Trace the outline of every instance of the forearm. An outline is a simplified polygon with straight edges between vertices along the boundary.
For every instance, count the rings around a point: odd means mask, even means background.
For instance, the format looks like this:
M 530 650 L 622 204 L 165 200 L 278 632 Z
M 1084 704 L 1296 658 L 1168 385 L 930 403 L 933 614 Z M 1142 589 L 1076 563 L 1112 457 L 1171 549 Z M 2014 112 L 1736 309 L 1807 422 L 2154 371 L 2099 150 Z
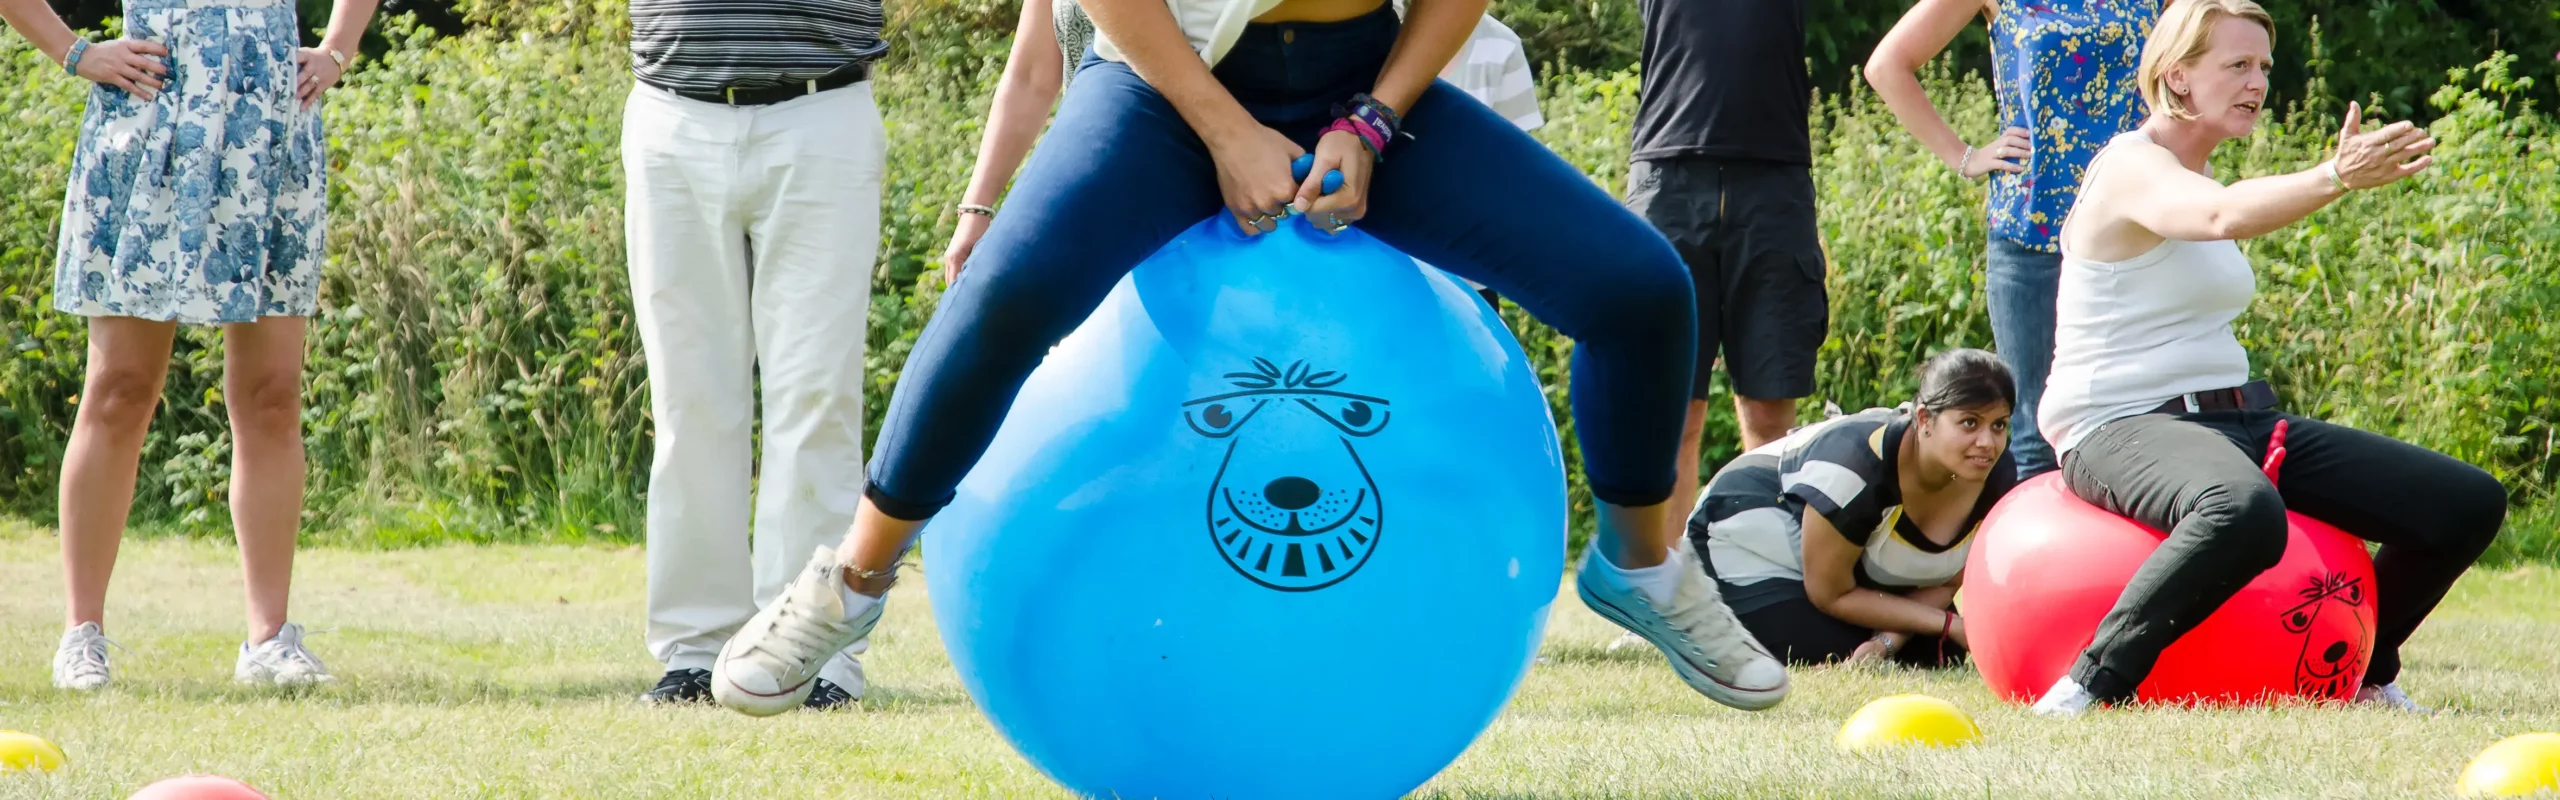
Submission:
M 1037 140 L 1057 96 L 1062 67 L 1053 56 L 1034 65 L 1025 60 L 1025 54 L 1016 56 L 994 95 L 987 124 L 969 184 L 962 197 L 962 202 L 983 205 L 994 205 Z
M 2300 172 L 2256 178 L 2233 183 L 2217 193 L 2207 209 L 2211 239 L 2249 239 L 2267 234 L 2298 221 L 2326 206 L 2343 194 L 2334 187 L 2326 164 Z
M 1928 98 L 1912 67 L 1900 64 L 1888 64 L 1870 61 L 1864 74 L 1867 80 L 1903 127 L 1943 163 L 1961 167 L 1960 160 L 1969 146 L 1965 139 L 1947 123 Z
M 1412 0 L 1400 33 L 1370 94 L 1400 114 L 1409 111 L 1414 103 L 1462 48 L 1485 12 L 1488 0 Z
M 322 49 L 338 53 L 351 59 L 358 50 L 364 33 L 378 5 L 378 0 L 336 0 L 332 10 L 328 27 L 321 44 Z
M 1815 600 L 1817 608 L 1840 620 L 1869 629 L 1919 635 L 1937 635 L 1947 624 L 1945 609 L 1954 592 L 1950 588 L 1924 589 L 1907 596 L 1865 588 L 1854 588 L 1827 601 Z
M 57 65 L 61 64 L 78 36 L 52 10 L 45 0 L 0 0 L 0 18 Z
M 1216 79 L 1198 53 L 1193 50 L 1163 0 L 1083 0 L 1084 8 L 1098 30 L 1117 48 L 1128 65 L 1175 108 L 1197 135 L 1213 143 L 1223 136 L 1258 124 Z

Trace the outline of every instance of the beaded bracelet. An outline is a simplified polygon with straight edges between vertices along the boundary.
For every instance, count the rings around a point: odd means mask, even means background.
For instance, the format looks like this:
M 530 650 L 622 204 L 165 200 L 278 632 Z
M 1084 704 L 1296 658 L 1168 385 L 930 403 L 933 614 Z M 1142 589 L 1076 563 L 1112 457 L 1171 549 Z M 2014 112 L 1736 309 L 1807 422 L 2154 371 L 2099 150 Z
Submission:
M 67 75 L 77 76 L 77 66 L 82 56 L 92 43 L 85 39 L 78 39 L 66 52 L 63 68 Z

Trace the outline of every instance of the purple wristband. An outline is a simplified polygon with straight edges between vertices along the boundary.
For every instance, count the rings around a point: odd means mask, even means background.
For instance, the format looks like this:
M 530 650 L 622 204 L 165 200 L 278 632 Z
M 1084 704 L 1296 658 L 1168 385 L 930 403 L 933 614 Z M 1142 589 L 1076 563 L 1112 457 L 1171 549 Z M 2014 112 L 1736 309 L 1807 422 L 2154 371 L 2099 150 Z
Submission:
M 1337 120 L 1322 131 L 1327 134 L 1337 131 L 1346 131 L 1354 133 L 1371 151 L 1377 160 L 1383 161 L 1383 153 L 1384 137 L 1365 121 L 1355 117 L 1346 117 Z

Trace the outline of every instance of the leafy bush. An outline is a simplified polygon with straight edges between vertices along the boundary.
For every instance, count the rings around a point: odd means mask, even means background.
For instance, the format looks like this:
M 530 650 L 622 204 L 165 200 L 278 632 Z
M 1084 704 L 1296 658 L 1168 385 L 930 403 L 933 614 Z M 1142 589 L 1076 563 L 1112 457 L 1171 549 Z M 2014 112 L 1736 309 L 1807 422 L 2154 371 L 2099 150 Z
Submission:
M 394 46 L 331 96 L 332 258 L 310 356 L 307 423 L 313 464 L 311 530 L 323 537 L 392 543 L 452 538 L 637 538 L 650 451 L 645 380 L 623 271 L 619 108 L 630 84 L 622 42 L 607 35 L 433 37 L 395 23 L 384 30 Z M 2506 57 L 2455 73 L 2435 96 L 2441 167 L 2400 187 L 2365 193 L 2248 247 L 2261 269 L 2261 294 L 2242 331 L 2259 364 L 2297 409 L 2435 446 L 2496 471 L 2532 515 L 2511 526 L 2506 555 L 2560 556 L 2550 529 L 2560 331 L 2543 310 L 2560 303 L 2560 130 L 2518 97 L 2529 88 Z M 1833 321 L 1812 408 L 1893 403 L 1913 390 L 1915 365 L 1933 349 L 1989 343 L 1980 287 L 1981 187 L 1952 176 L 1908 139 L 1871 93 L 1823 94 L 1814 119 L 1823 231 L 1832 260 Z M 82 375 L 80 320 L 50 311 L 52 243 L 82 90 L 13 39 L 0 55 L 0 189 L 11 210 L 0 232 L 0 511 L 46 519 Z M 871 430 L 916 334 L 940 294 L 934 263 L 954 221 L 948 205 L 966 179 L 1003 38 L 958 35 L 1011 13 L 991 0 L 950 0 L 901 15 L 891 35 L 903 52 L 877 86 L 893 142 L 871 316 Z M 219 333 L 191 329 L 181 339 L 162 414 L 147 449 L 137 520 L 197 533 L 218 534 L 228 446 L 219 408 Z M 1620 189 L 1637 80 L 1633 72 L 1562 70 L 1542 80 L 1548 145 L 1613 190 Z M 2312 164 L 2334 125 L 2335 103 L 2305 104 L 2219 155 L 2226 179 Z M 1926 79 L 1959 127 L 1989 129 L 1992 103 L 1983 84 L 1939 65 Z M 1562 375 L 1572 344 L 1510 310 L 1571 440 Z M 1733 455 L 1729 403 L 1718 388 L 1708 467 Z M 1589 496 L 1576 476 L 1571 494 L 1586 513 Z

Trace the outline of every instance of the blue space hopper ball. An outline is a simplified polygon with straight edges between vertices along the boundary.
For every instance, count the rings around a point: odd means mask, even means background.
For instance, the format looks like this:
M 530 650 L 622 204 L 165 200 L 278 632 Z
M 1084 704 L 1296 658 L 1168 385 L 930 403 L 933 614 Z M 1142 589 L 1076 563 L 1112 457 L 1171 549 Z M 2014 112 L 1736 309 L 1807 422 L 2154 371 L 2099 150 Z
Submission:
M 1463 286 L 1355 229 L 1329 237 L 1298 216 L 1250 239 L 1223 213 L 1189 230 L 1141 265 L 1031 375 L 987 454 L 928 530 L 923 558 L 938 626 L 968 693 L 1007 740 L 1049 777 L 1086 796 L 1110 798 L 1395 798 L 1448 766 L 1496 716 L 1530 666 L 1563 570 L 1566 494 L 1558 436 L 1528 358 L 1490 309 Z

